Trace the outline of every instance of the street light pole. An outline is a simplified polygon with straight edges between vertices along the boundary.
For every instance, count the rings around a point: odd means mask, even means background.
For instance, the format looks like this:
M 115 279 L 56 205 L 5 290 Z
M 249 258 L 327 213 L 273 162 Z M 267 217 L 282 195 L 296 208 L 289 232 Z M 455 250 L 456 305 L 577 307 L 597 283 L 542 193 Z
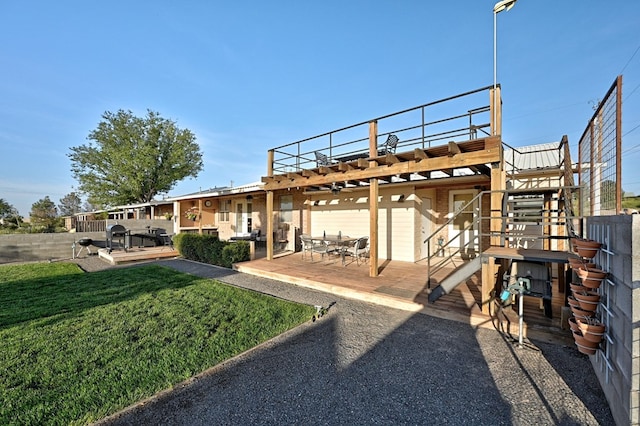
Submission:
M 494 21 L 493 24 L 494 31 L 493 38 L 493 46 L 494 53 L 493 70 L 493 135 L 497 135 L 497 104 L 498 100 L 496 95 L 497 93 L 497 14 L 505 10 L 508 11 L 514 6 L 517 0 L 501 0 L 494 5 L 493 12 Z

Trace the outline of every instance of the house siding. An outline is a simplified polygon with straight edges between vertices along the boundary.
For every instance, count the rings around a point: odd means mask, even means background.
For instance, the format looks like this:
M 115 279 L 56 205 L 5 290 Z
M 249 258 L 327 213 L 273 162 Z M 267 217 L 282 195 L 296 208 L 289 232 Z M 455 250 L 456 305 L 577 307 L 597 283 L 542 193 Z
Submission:
M 404 187 L 380 191 L 378 226 L 378 235 L 388 237 L 379 241 L 378 248 L 379 257 L 383 259 L 391 259 L 412 262 L 416 260 L 416 225 L 415 212 L 418 204 L 412 188 Z M 311 199 L 311 235 L 316 236 L 326 234 L 335 235 L 339 233 L 353 237 L 369 236 L 369 194 L 367 190 L 343 192 L 336 196 L 330 194 L 314 195 Z M 398 200 L 401 195 L 404 197 L 402 201 Z M 317 201 L 319 205 L 312 205 Z

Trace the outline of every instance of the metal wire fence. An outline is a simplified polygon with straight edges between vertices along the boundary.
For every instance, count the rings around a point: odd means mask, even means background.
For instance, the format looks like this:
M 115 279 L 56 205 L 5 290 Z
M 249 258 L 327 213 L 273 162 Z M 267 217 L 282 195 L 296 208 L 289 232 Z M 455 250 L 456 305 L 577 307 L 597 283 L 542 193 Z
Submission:
M 578 165 L 580 186 L 583 188 L 580 203 L 580 216 L 593 216 L 614 215 L 620 213 L 621 209 L 622 190 L 621 183 L 621 143 L 622 136 L 621 127 L 622 105 L 621 91 L 622 87 L 622 76 L 618 76 L 595 111 L 579 142 L 579 161 Z

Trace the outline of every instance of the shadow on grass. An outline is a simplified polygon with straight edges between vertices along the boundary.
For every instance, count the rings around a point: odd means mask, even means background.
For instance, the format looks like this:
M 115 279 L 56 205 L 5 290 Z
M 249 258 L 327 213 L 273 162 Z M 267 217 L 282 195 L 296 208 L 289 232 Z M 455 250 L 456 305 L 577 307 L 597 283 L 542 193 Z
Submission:
M 84 311 L 96 307 L 133 299 L 143 294 L 153 293 L 168 289 L 174 289 L 186 287 L 201 279 L 195 276 L 178 272 L 165 267 L 150 265 L 132 268 L 114 269 L 90 273 L 72 273 L 41 278 L 12 280 L 1 285 L 2 295 L 0 302 L 0 330 L 28 321 L 41 320 L 48 324 L 78 315 Z

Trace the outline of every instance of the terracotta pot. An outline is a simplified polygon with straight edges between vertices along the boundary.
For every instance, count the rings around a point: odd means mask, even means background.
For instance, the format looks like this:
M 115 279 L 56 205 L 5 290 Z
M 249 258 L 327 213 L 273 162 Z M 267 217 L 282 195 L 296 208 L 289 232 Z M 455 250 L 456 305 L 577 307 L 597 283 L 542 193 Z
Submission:
M 585 292 L 589 290 L 590 289 L 584 286 L 580 283 L 570 283 L 570 288 L 574 294 L 577 292 Z
M 597 253 L 601 247 L 601 243 L 591 240 L 584 239 L 582 240 L 575 240 L 573 243 L 573 247 L 574 251 L 581 257 L 586 258 L 593 258 Z
M 576 323 L 580 330 L 583 334 L 587 333 L 598 334 L 604 334 L 606 327 L 605 325 L 599 322 L 592 319 L 576 319 Z
M 595 257 L 599 250 L 600 249 L 590 247 L 578 246 L 576 246 L 576 250 L 575 250 L 580 257 L 590 259 L 594 257 Z
M 595 355 L 597 348 L 594 348 L 583 346 L 577 342 L 575 342 L 579 352 L 589 355 Z
M 590 302 L 581 300 L 576 298 L 577 299 L 581 309 L 584 311 L 590 311 L 595 312 L 597 309 L 599 302 Z
M 570 307 L 574 307 L 579 308 L 579 302 L 573 296 L 569 296 L 567 299 L 570 306 Z
M 590 348 L 597 348 L 599 344 L 598 342 L 594 342 L 586 339 L 584 337 L 580 331 L 572 331 L 573 336 L 576 343 L 585 347 Z
M 572 332 L 575 331 L 580 331 L 580 326 L 576 318 L 574 317 L 570 317 L 568 320 L 569 325 Z
M 578 268 L 577 273 L 581 280 L 583 285 L 590 288 L 599 288 L 603 279 L 606 277 L 607 273 L 599 269 L 593 268 L 586 269 L 584 268 Z
M 570 308 L 577 320 L 578 319 L 585 319 L 591 318 L 595 315 L 595 311 L 590 311 L 584 310 L 579 307 L 570 306 Z
M 600 295 L 596 292 L 592 291 L 586 291 L 582 290 L 584 291 L 574 291 L 573 293 L 573 297 L 579 302 L 594 303 L 597 305 L 600 299 Z
M 603 339 L 604 333 L 599 333 L 583 332 L 583 337 L 588 341 L 599 344 Z

